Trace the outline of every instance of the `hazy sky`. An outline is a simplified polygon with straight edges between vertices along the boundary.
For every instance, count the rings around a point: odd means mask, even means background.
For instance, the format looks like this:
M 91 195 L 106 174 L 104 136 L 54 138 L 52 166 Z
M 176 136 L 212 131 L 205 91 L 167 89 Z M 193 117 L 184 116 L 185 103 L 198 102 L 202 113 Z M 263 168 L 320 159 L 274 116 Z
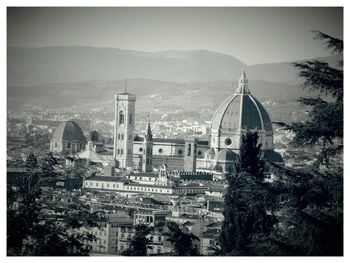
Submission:
M 53 8 L 8 8 L 8 45 L 31 47 L 59 45 L 83 45 L 99 47 L 113 47 L 125 49 L 148 51 L 205 49 L 230 54 L 248 64 L 252 64 L 285 61 L 329 55 L 329 51 L 325 50 L 318 42 L 313 40 L 310 30 L 318 30 L 339 38 L 343 39 L 343 8 L 248 8 L 231 7 L 219 8 L 123 8 L 119 7 L 101 8 Z

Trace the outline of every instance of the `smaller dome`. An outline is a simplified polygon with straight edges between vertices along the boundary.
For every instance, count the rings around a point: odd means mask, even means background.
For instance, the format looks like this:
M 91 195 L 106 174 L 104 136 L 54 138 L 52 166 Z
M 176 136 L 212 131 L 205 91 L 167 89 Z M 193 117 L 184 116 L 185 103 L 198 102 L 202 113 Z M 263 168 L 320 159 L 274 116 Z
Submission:
M 58 127 L 53 135 L 52 139 L 60 141 L 74 141 L 85 142 L 86 140 L 82 130 L 76 122 L 72 121 L 66 121 L 62 123 L 58 126 Z
M 224 149 L 223 149 L 218 152 L 217 159 L 218 162 L 231 162 L 236 160 L 237 159 L 237 155 L 232 151 L 226 148 Z

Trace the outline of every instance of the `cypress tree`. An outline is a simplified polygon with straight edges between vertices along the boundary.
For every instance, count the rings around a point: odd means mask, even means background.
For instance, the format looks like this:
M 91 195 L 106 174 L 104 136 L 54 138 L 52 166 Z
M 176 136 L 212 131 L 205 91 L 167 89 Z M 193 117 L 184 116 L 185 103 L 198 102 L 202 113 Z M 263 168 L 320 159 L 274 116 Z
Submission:
M 239 159 L 235 165 L 235 169 L 232 174 L 227 175 L 229 184 L 225 198 L 224 219 L 220 236 L 220 245 L 222 250 L 225 255 L 259 255 L 264 254 L 264 251 L 259 251 L 256 246 L 256 242 L 269 234 L 275 222 L 275 218 L 273 213 L 267 213 L 270 200 L 267 186 L 264 182 L 264 163 L 260 158 L 260 146 L 258 143 L 258 137 L 257 133 L 248 132 L 242 136 Z
M 276 175 L 280 177 L 279 190 L 280 209 L 279 226 L 276 230 L 272 239 L 272 243 L 277 246 L 276 254 L 283 255 L 311 255 L 315 256 L 326 255 L 343 255 L 343 168 L 330 162 L 330 157 L 342 152 L 343 126 L 343 72 L 342 68 L 343 62 L 341 57 L 337 68 L 333 68 L 327 63 L 317 60 L 295 63 L 294 66 L 298 69 L 300 77 L 304 78 L 304 88 L 319 92 L 319 98 L 301 98 L 300 102 L 309 109 L 309 119 L 303 122 L 284 124 L 286 129 L 294 133 L 293 143 L 299 146 L 306 146 L 321 147 L 321 152 L 317 158 L 314 168 L 308 172 L 280 167 L 270 164 Z M 332 53 L 342 57 L 343 53 L 343 41 L 318 31 L 314 31 L 315 38 L 323 41 L 327 48 L 331 49 Z M 327 164 L 327 171 L 319 169 L 319 164 Z M 335 142 L 339 145 L 334 146 Z

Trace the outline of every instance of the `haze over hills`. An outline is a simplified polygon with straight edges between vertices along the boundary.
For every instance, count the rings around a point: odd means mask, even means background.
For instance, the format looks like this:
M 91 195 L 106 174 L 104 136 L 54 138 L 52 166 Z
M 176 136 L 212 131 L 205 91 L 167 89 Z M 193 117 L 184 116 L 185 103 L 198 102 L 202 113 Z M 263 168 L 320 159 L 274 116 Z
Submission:
M 7 69 L 8 73 L 8 87 L 17 86 L 31 86 L 49 83 L 67 83 L 94 80 L 114 80 L 127 78 L 136 79 L 150 79 L 166 81 L 183 82 L 228 80 L 235 81 L 239 78 L 243 67 L 246 67 L 249 79 L 262 80 L 272 82 L 288 82 L 297 80 L 296 73 L 290 62 L 252 65 L 248 66 L 238 59 L 232 56 L 206 50 L 178 51 L 148 52 L 124 50 L 115 48 L 99 48 L 83 46 L 51 46 L 38 48 L 8 47 Z M 335 57 L 328 57 L 321 60 L 335 61 Z
M 128 79 L 128 91 L 137 95 L 136 112 L 150 112 L 166 110 L 181 110 L 185 111 L 198 110 L 202 108 L 214 109 L 237 88 L 237 81 L 186 82 L 186 83 L 141 79 Z M 113 95 L 118 92 L 122 92 L 124 88 L 124 80 L 118 80 L 114 81 L 106 80 L 98 80 L 82 82 L 51 84 L 47 84 L 28 87 L 13 87 L 8 90 L 8 108 L 12 110 L 19 110 L 24 105 L 34 105 L 46 108 L 53 108 L 60 109 L 74 107 L 81 110 L 87 107 L 90 109 L 97 108 L 113 111 Z M 290 101 L 294 101 L 302 95 L 308 95 L 307 91 L 303 90 L 297 85 L 251 80 L 250 85 L 251 93 L 261 101 L 272 101 L 283 103 Z
M 113 48 L 99 48 L 76 46 L 65 47 L 59 46 L 57 47 L 31 48 L 8 48 L 8 86 L 28 86 L 49 83 L 75 82 L 91 80 L 108 79 L 139 78 L 172 81 L 197 81 L 220 80 L 227 80 L 238 77 L 240 72 L 245 64 L 231 56 L 204 50 L 186 51 L 143 52 L 124 50 Z
M 290 62 L 263 64 L 247 66 L 239 60 L 231 56 L 205 50 L 185 51 L 142 52 L 108 48 L 76 47 L 14 48 L 9 47 L 8 52 L 8 86 L 7 91 L 8 109 L 19 110 L 25 105 L 34 105 L 46 108 L 53 108 L 60 109 L 74 106 L 78 109 L 91 108 L 102 108 L 113 111 L 113 95 L 124 90 L 124 78 L 128 77 L 128 91 L 137 95 L 137 112 L 148 112 L 175 109 L 186 111 L 197 110 L 203 108 L 215 108 L 236 89 L 238 80 L 245 66 L 252 93 L 261 101 L 274 101 L 279 103 L 294 102 L 301 96 L 310 94 L 300 88 L 301 79 L 297 78 L 295 70 Z M 335 65 L 338 57 L 332 56 L 319 59 Z

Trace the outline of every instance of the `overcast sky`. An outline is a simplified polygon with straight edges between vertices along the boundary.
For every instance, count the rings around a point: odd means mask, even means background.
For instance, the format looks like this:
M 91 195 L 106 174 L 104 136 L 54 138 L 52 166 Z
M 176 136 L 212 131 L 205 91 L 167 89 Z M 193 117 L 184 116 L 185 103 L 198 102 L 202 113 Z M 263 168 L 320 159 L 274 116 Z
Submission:
M 318 30 L 339 38 L 343 39 L 343 8 L 248 8 L 231 7 L 219 8 L 130 8 L 113 7 L 107 8 L 54 8 L 8 8 L 8 27 L 7 38 L 9 46 L 16 46 L 33 47 L 59 45 L 82 45 L 98 47 L 113 47 L 125 49 L 148 51 L 180 50 L 206 49 L 232 55 L 247 64 L 251 64 L 286 61 L 329 55 L 329 51 L 325 50 L 318 42 L 313 40 L 310 30 Z

